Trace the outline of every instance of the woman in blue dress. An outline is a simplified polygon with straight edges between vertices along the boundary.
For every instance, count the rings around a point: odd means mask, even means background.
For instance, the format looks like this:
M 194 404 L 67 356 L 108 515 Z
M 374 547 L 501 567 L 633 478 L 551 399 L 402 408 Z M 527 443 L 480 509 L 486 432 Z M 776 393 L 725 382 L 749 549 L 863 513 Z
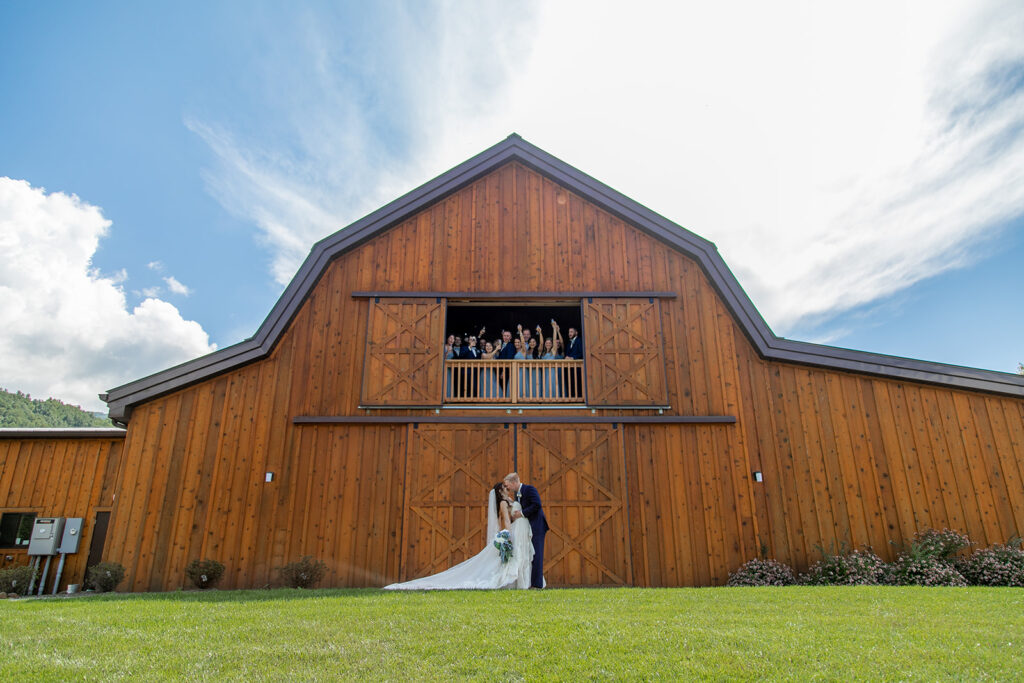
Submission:
M 500 396 L 500 389 L 495 370 L 492 368 L 484 368 L 481 372 L 481 396 L 484 398 L 495 398 Z M 491 342 L 485 342 L 483 352 L 481 358 L 487 361 L 493 360 L 497 357 L 498 351 Z
M 551 319 L 553 331 L 552 337 L 545 339 L 540 332 L 540 327 L 537 328 L 545 354 L 541 355 L 541 360 L 558 360 L 563 358 L 561 350 L 561 333 L 556 321 Z M 559 368 L 545 368 L 543 372 L 543 396 L 551 398 L 561 397 L 561 373 Z

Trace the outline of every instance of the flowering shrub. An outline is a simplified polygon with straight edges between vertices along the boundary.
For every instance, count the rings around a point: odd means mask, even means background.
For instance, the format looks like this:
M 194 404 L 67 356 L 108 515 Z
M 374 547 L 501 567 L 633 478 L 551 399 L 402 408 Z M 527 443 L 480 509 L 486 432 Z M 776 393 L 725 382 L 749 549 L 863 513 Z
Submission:
M 890 585 L 951 586 L 966 586 L 967 582 L 961 573 L 949 561 L 933 557 L 915 557 L 909 553 L 904 553 L 893 563 L 885 567 L 883 582 Z
M 7 593 L 14 593 L 20 595 L 27 595 L 35 572 L 32 566 L 16 566 L 7 568 L 0 570 L 0 595 Z
M 193 560 L 186 566 L 185 573 L 188 579 L 197 587 L 201 589 L 209 588 L 215 585 L 220 579 L 225 571 L 225 565 L 214 560 L 207 559 L 205 560 Z
M 291 588 L 312 588 L 321 580 L 326 572 L 327 566 L 323 561 L 314 561 L 311 556 L 305 556 L 300 561 L 289 563 L 280 569 L 281 581 Z
M 1010 545 L 995 545 L 989 548 L 976 551 L 972 556 L 957 561 L 957 568 L 968 582 L 973 585 L 990 586 L 1009 586 L 1024 587 L 1024 550 Z
M 922 558 L 928 557 L 945 560 L 949 560 L 962 549 L 972 545 L 967 535 L 948 529 L 939 530 L 929 529 L 916 533 L 912 541 L 909 553 L 915 557 Z
M 808 585 L 876 585 L 882 582 L 885 575 L 885 564 L 878 556 L 871 552 L 854 550 L 850 553 L 842 555 L 825 554 L 824 558 L 810 567 L 807 573 L 801 577 L 801 583 Z
M 796 583 L 794 575 L 790 567 L 774 560 L 753 559 L 744 564 L 735 572 L 731 574 L 727 586 L 778 586 L 792 585 Z
M 125 569 L 121 564 L 114 562 L 101 562 L 89 568 L 87 572 L 87 582 L 100 592 L 106 592 L 113 591 L 119 583 L 123 580 L 125 573 Z
M 972 544 L 967 536 L 953 530 L 945 529 L 941 530 L 930 529 L 916 533 L 909 547 L 890 565 L 886 567 L 883 582 L 892 585 L 953 586 L 967 586 L 966 580 L 954 565 L 953 555 Z

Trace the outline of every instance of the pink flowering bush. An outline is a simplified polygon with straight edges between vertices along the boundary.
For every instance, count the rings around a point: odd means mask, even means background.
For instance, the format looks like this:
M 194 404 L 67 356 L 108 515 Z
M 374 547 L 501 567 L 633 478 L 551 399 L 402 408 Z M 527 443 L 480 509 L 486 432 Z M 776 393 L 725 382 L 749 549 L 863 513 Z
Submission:
M 753 559 L 744 564 L 736 572 L 731 573 L 727 585 L 732 586 L 783 586 L 796 584 L 796 580 L 791 568 L 782 563 L 772 560 Z
M 959 551 L 970 546 L 971 542 L 967 536 L 956 531 L 948 529 L 937 530 L 929 529 L 915 534 L 910 550 L 916 557 L 933 557 L 938 559 L 949 560 Z
M 892 585 L 953 586 L 967 586 L 967 581 L 954 565 L 954 555 L 971 544 L 967 535 L 948 529 L 939 530 L 929 529 L 916 533 L 909 547 L 885 570 L 884 583 Z
M 878 585 L 884 581 L 886 564 L 879 557 L 869 550 L 855 550 L 847 554 L 833 555 L 825 553 L 824 558 L 810 567 L 807 573 L 801 576 L 801 583 L 808 585 Z
M 989 548 L 979 550 L 969 557 L 957 561 L 957 569 L 971 585 L 990 586 L 1009 586 L 1024 587 L 1024 550 L 1013 545 L 995 545 Z
M 891 585 L 950 586 L 966 586 L 967 582 L 961 573 L 955 568 L 951 562 L 933 557 L 915 557 L 905 552 L 893 563 L 886 566 L 883 583 Z

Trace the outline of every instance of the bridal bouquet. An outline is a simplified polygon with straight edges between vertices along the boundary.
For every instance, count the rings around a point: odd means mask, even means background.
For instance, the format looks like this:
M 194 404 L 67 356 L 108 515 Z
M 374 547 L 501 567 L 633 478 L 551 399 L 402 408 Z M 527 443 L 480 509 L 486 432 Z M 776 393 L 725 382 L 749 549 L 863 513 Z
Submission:
M 509 530 L 501 530 L 496 535 L 493 542 L 494 546 L 498 549 L 501 561 L 503 564 L 508 562 L 512 555 L 513 550 L 513 546 Z

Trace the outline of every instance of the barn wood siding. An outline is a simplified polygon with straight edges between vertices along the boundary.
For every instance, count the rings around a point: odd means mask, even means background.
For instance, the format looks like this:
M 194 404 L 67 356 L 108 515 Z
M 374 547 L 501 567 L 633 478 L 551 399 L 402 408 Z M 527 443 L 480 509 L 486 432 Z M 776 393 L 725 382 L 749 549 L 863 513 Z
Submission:
M 96 512 L 110 509 L 114 501 L 115 477 L 123 443 L 122 439 L 75 438 L 67 439 L 0 439 L 0 512 L 35 512 L 37 516 L 56 517 L 81 517 L 85 521 L 78 553 L 68 555 L 61 581 L 61 588 L 70 583 L 82 583 L 84 579 Z M 29 563 L 27 549 L 0 548 L 0 555 L 13 555 L 12 565 Z M 45 593 L 50 593 L 55 574 L 55 566 L 48 576 Z
M 276 566 L 311 553 L 331 566 L 327 585 L 375 585 L 399 578 L 402 543 L 410 426 L 294 426 L 294 415 L 416 415 L 416 409 L 361 411 L 369 304 L 350 293 L 373 291 L 672 291 L 678 295 L 657 305 L 663 335 L 664 391 L 672 415 L 736 415 L 736 425 L 619 425 L 619 448 L 602 457 L 622 458 L 622 483 L 626 532 L 610 526 L 628 554 L 607 560 L 639 585 L 701 585 L 722 583 L 741 562 L 762 552 L 802 568 L 819 557 L 816 547 L 870 545 L 885 557 L 920 528 L 954 526 L 984 545 L 1024 532 L 1024 400 L 763 360 L 758 356 L 695 261 L 515 162 L 495 171 L 332 261 L 268 358 L 136 407 L 118 471 L 118 495 L 107 552 L 130 568 L 128 585 L 135 590 L 178 587 L 188 560 L 207 556 L 227 563 L 226 587 L 263 585 L 274 580 Z M 596 579 L 579 552 L 557 568 L 566 582 L 612 582 L 606 572 Z M 579 524 L 580 544 L 587 551 L 597 541 Z M 370 372 L 365 381 L 379 387 L 386 381 Z M 752 471 L 763 471 L 764 483 L 752 483 Z M 559 409 L 543 415 L 591 414 Z M 447 415 L 490 413 L 445 409 Z M 265 471 L 275 472 L 274 483 L 263 483 Z

